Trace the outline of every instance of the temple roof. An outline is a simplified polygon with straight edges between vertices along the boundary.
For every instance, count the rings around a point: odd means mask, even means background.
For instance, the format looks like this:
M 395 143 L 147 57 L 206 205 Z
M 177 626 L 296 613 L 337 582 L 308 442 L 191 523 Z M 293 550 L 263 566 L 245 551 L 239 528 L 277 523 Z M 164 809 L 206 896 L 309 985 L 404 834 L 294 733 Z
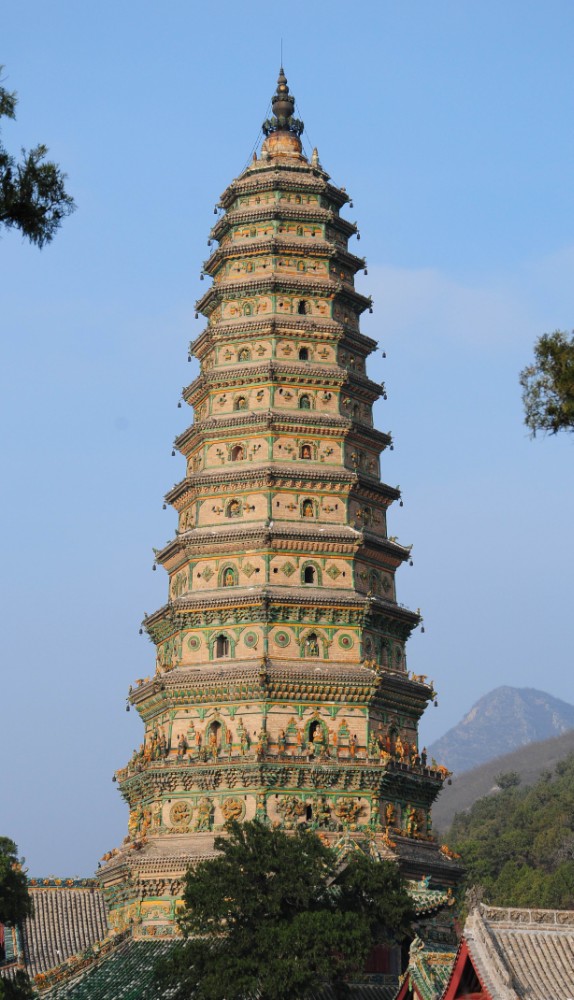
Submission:
M 154 983 L 154 971 L 156 964 L 173 948 L 173 942 L 164 940 L 137 940 L 130 937 L 122 940 L 100 959 L 95 955 L 79 974 L 69 978 L 64 977 L 49 987 L 43 989 L 41 995 L 50 1000 L 116 1000 L 120 997 L 124 1000 L 166 1000 L 174 994 L 171 988 L 161 988 Z M 350 1000 L 392 1000 L 396 993 L 396 984 L 376 982 L 349 984 L 347 995 Z M 309 995 L 309 1000 L 334 1000 L 339 995 L 329 986 Z M 378 977 L 388 979 L 392 977 Z
M 35 982 L 41 990 L 41 995 L 52 1000 L 116 1000 L 120 997 L 124 1000 L 159 1000 L 172 994 L 153 985 L 155 965 L 173 946 L 173 941 L 141 941 L 122 936 L 117 944 L 109 940 L 99 952 L 95 949 L 75 973 L 73 969 L 55 971 L 51 977 Z
M 107 919 L 104 901 L 96 882 L 92 880 L 39 880 L 32 880 L 39 885 L 30 884 L 30 892 L 33 903 L 33 915 L 25 920 L 22 926 L 22 941 L 26 970 L 33 976 L 56 966 L 102 939 L 107 934 Z
M 456 954 L 455 949 L 445 950 L 439 950 L 429 946 L 418 937 L 415 937 L 409 949 L 409 962 L 397 1000 L 402 1000 L 411 993 L 416 1000 L 438 1000 L 442 996 L 450 978 Z
M 551 1000 L 566 1000 L 574 995 L 574 911 L 534 909 L 502 908 L 479 904 L 468 917 L 464 931 L 464 940 L 477 975 L 493 1000 Z

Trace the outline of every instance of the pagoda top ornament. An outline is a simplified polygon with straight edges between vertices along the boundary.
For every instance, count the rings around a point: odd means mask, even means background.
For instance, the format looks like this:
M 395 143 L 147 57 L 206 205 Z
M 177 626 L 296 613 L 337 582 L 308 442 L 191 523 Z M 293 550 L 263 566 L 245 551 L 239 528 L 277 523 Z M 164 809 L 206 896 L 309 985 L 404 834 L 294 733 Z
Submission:
M 302 146 L 299 138 L 304 129 L 304 123 L 293 116 L 295 99 L 289 92 L 289 88 L 283 67 L 280 67 L 276 91 L 271 100 L 273 116 L 262 123 L 262 130 L 266 138 L 262 148 L 262 154 L 281 151 L 286 152 L 291 151 L 301 153 Z

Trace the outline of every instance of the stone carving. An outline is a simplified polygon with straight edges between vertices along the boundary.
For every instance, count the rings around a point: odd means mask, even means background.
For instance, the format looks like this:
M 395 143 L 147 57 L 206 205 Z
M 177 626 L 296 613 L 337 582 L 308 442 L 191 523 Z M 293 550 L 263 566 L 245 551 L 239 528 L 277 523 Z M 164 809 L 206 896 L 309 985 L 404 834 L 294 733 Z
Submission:
M 293 827 L 301 816 L 305 815 L 306 809 L 305 805 L 301 799 L 295 796 L 286 796 L 279 797 L 277 804 L 277 811 L 282 817 L 284 826 L 288 829 Z
M 222 804 L 221 809 L 226 822 L 233 820 L 241 820 L 245 813 L 245 804 L 242 799 L 235 797 L 227 797 Z
M 171 807 L 169 813 L 169 818 L 172 825 L 179 827 L 188 827 L 192 814 L 192 809 L 189 803 L 185 801 L 176 801 Z
M 361 803 L 354 799 L 344 798 L 339 798 L 336 803 L 334 809 L 335 814 L 345 826 L 354 826 L 362 809 Z

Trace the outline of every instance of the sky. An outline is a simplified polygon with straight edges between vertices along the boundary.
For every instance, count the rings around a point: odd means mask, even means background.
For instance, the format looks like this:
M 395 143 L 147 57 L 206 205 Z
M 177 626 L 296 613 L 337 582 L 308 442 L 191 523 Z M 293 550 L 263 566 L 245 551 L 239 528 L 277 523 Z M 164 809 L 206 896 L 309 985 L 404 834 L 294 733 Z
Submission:
M 570 0 L 418 0 L 362 2 L 220 3 L 28 0 L 3 5 L 0 61 L 5 64 L 3 86 L 19 92 L 18 121 L 2 123 L 2 141 L 11 152 L 43 141 L 65 172 L 78 209 L 42 252 L 11 231 L 0 238 L 1 424 L 2 783 L 0 833 L 15 838 L 33 876 L 91 875 L 103 853 L 122 842 L 128 812 L 110 778 L 142 740 L 138 714 L 125 712 L 127 689 L 134 679 L 154 672 L 153 646 L 138 632 L 141 618 L 165 602 L 165 573 L 152 573 L 153 552 L 172 536 L 176 520 L 162 496 L 184 473 L 183 457 L 171 457 L 172 440 L 186 425 L 190 411 L 177 409 L 179 394 L 197 371 L 187 360 L 187 344 L 203 329 L 193 307 L 207 286 L 199 278 L 218 196 L 248 162 L 274 90 L 281 52 L 310 150 L 317 145 L 323 166 L 354 198 L 346 216 L 358 222 L 369 273 L 358 284 L 375 302 L 361 329 L 380 342 L 368 372 L 387 385 L 388 401 L 377 404 L 376 426 L 392 431 L 396 449 L 383 455 L 382 479 L 403 489 L 405 506 L 391 508 L 388 531 L 413 547 L 413 564 L 398 573 L 398 600 L 424 614 L 425 630 L 409 642 L 408 666 L 432 678 L 440 697 L 421 723 L 421 740 L 428 743 L 457 723 L 479 697 L 501 684 L 539 688 L 572 703 L 573 436 L 530 439 L 524 425 L 518 373 L 531 360 L 537 335 L 574 326 L 573 44 L 574 6 Z

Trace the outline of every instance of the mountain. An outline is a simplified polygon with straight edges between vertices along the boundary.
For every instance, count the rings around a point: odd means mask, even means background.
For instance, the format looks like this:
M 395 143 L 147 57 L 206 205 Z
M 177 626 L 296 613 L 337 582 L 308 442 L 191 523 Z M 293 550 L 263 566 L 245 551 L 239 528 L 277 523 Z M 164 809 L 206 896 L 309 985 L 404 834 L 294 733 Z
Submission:
M 428 747 L 429 757 L 434 757 L 451 770 L 459 773 L 533 742 L 552 738 L 574 728 L 574 706 L 535 689 L 502 686 L 487 694 L 474 705 L 460 723 Z
M 501 792 L 496 783 L 496 776 L 516 771 L 520 778 L 520 787 L 533 785 L 543 773 L 553 772 L 560 761 L 574 753 L 574 730 L 570 730 L 559 737 L 544 741 L 533 743 L 458 775 L 454 775 L 450 786 L 445 784 L 432 810 L 433 824 L 438 833 L 444 835 L 449 828 L 456 813 L 467 812 L 477 800 L 489 795 L 497 795 Z

